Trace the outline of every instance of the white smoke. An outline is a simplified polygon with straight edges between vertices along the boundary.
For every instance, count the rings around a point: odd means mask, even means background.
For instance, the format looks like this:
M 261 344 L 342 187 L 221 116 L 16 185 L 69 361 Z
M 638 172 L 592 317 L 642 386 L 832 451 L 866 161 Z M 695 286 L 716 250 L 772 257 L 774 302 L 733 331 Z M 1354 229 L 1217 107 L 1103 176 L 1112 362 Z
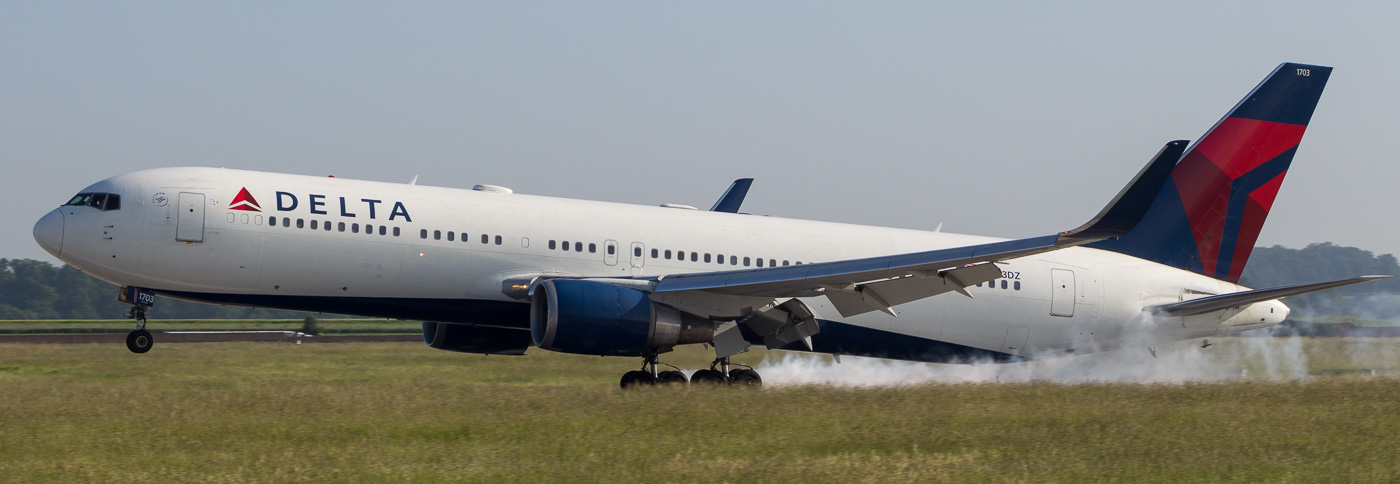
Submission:
M 1296 381 L 1308 378 L 1308 365 L 1301 338 L 1241 337 L 1217 339 L 1209 348 L 1201 348 L 1200 339 L 1156 346 L 1156 357 L 1146 347 L 1130 348 L 1092 354 L 1044 359 L 1025 363 L 933 364 L 843 356 L 839 365 L 830 356 L 795 353 L 773 352 L 758 367 L 766 386 L 821 385 L 844 387 L 879 387 L 947 383 L 982 383 L 1043 382 L 1066 384 L 1165 384 L 1212 383 L 1257 379 L 1272 381 Z

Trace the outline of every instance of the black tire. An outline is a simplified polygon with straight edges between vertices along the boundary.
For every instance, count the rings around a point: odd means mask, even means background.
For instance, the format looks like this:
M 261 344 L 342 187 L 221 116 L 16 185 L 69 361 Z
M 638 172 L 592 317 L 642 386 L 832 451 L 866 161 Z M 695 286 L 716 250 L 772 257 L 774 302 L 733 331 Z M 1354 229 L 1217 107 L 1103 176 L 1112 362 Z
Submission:
M 148 352 L 153 345 L 154 341 L 152 335 L 148 331 L 142 330 L 137 330 L 129 333 L 126 339 L 126 344 L 129 350 L 134 353 L 140 354 Z
M 692 384 L 701 385 L 723 385 L 729 383 L 724 374 L 718 371 L 706 369 L 702 369 L 693 373 L 690 380 Z
M 648 372 L 637 370 L 626 372 L 622 377 L 620 383 L 621 388 L 626 389 L 634 387 L 649 386 L 654 386 L 656 383 L 656 378 Z
M 685 375 L 685 374 L 679 371 L 672 370 L 661 372 L 657 376 L 659 386 L 660 385 L 671 385 L 684 386 L 688 384 L 689 380 Z
M 735 369 L 730 372 L 731 384 L 738 386 L 762 387 L 762 382 L 761 378 L 757 372 L 751 369 Z

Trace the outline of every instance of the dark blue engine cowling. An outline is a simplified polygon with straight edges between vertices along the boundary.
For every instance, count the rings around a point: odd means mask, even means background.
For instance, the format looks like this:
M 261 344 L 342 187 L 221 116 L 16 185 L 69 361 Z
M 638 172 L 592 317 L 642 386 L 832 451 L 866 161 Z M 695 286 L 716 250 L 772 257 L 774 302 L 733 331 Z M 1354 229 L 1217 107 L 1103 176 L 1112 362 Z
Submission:
M 432 322 L 426 321 L 423 324 L 423 335 L 426 344 L 433 348 L 468 353 L 504 355 L 523 355 L 532 343 L 529 332 L 521 329 L 479 326 L 475 325 Z
M 553 279 L 538 283 L 532 295 L 530 318 L 530 334 L 535 345 L 547 350 L 588 355 L 641 356 L 652 352 L 667 351 L 674 345 L 711 341 L 713 337 L 713 322 L 652 302 L 647 292 L 603 282 L 567 279 Z

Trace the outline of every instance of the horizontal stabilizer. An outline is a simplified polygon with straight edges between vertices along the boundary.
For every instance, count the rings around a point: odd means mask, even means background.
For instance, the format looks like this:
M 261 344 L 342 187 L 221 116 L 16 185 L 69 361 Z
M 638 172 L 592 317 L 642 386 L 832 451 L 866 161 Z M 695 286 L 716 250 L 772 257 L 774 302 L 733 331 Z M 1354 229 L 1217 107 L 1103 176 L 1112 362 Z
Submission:
M 1392 278 L 1388 275 L 1367 275 L 1353 278 L 1252 290 L 1207 297 L 1182 302 L 1151 306 L 1144 309 L 1171 316 L 1189 316 L 1218 311 L 1291 296 L 1354 284 Z

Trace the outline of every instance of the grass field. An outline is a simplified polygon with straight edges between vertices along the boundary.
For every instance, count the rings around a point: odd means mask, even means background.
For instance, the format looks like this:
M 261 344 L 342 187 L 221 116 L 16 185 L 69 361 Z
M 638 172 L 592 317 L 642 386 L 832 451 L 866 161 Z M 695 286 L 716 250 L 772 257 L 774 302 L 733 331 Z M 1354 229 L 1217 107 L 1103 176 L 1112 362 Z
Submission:
M 135 322 L 127 319 L 106 320 L 36 320 L 32 321 L 0 320 L 0 334 L 58 334 L 81 333 L 126 333 L 135 329 Z M 196 320 L 161 320 L 153 319 L 148 321 L 147 329 L 153 332 L 186 331 L 299 331 L 303 326 L 303 319 L 274 320 L 230 320 L 218 319 Z M 422 333 L 421 322 L 383 319 L 318 319 L 323 334 L 395 334 Z
M 1400 380 L 1394 376 L 1397 341 L 1346 342 L 1333 339 L 1302 339 L 1308 370 L 1380 368 L 1380 376 L 1351 375 L 1273 382 L 1251 375 L 1230 384 L 1141 384 L 973 383 L 864 388 L 780 385 L 785 363 L 756 352 L 740 356 L 766 372 L 769 388 L 658 388 L 624 392 L 615 387 L 619 374 L 638 363 L 632 359 L 584 357 L 537 351 L 526 357 L 460 355 L 406 343 L 307 345 L 244 343 L 162 345 L 146 355 L 132 355 L 118 345 L 0 345 L 0 482 L 285 482 L 298 481 L 407 482 L 471 481 L 486 482 L 1104 482 L 1396 482 L 1400 477 Z M 692 370 L 709 360 L 698 348 L 665 359 Z M 1278 342 L 1220 341 L 1211 351 Z M 812 371 L 842 371 L 837 367 L 815 358 Z M 1356 345 L 1382 345 L 1357 354 Z M 1162 365 L 1180 363 L 1163 354 Z

